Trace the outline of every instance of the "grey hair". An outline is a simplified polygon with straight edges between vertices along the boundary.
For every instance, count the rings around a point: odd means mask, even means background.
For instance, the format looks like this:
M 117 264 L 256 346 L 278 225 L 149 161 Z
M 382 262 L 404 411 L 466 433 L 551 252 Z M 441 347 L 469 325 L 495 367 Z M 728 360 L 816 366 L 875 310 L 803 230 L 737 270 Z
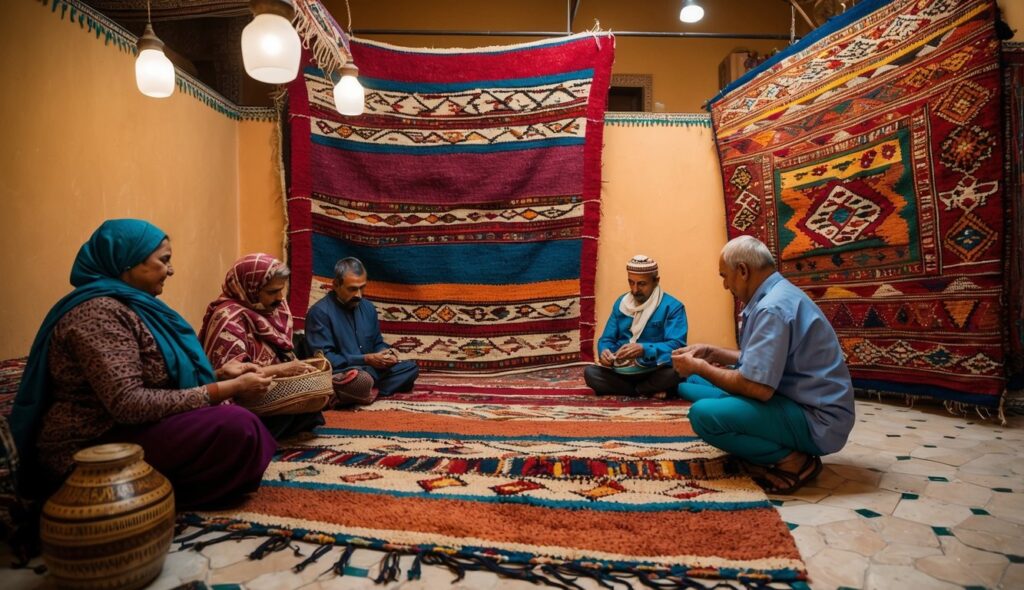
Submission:
M 334 269 L 335 277 L 336 281 L 342 281 L 345 274 L 352 274 L 356 276 L 362 276 L 366 274 L 365 268 L 362 262 L 358 259 L 354 257 L 346 257 L 337 262 Z
M 271 280 L 283 279 L 288 280 L 291 274 L 291 270 L 286 265 L 282 265 L 282 266 L 273 272 L 268 281 Z
M 758 270 L 775 267 L 775 261 L 770 251 L 765 244 L 756 238 L 748 235 L 743 235 L 729 241 L 722 249 L 721 256 L 726 265 L 735 270 L 740 263 L 744 263 L 752 270 Z

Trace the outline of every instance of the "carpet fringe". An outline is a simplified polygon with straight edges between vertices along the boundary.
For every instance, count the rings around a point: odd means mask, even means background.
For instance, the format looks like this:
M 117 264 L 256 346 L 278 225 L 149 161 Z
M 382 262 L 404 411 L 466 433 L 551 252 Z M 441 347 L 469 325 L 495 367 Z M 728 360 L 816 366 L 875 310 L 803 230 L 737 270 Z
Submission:
M 717 575 L 717 570 L 689 570 L 680 567 L 662 568 L 646 566 L 618 570 L 603 563 L 562 562 L 540 556 L 527 563 L 511 562 L 504 556 L 472 552 L 462 553 L 445 547 L 378 545 L 367 539 L 328 535 L 300 529 L 291 530 L 226 519 L 208 520 L 194 514 L 183 514 L 178 516 L 178 525 L 182 527 L 198 526 L 199 530 L 174 539 L 180 550 L 189 549 L 200 551 L 212 545 L 251 538 L 266 537 L 265 541 L 249 554 L 249 560 L 258 560 L 285 549 L 291 549 L 296 557 L 305 557 L 293 540 L 320 545 L 291 569 L 299 573 L 338 546 L 344 548 L 338 560 L 321 575 L 331 572 L 342 577 L 353 554 L 359 548 L 384 552 L 379 571 L 373 581 L 377 584 L 397 582 L 401 575 L 400 559 L 405 553 L 416 556 L 406 574 L 409 580 L 421 579 L 422 565 L 446 567 L 456 576 L 452 583 L 462 581 L 468 571 L 488 571 L 504 578 L 521 580 L 562 590 L 583 590 L 577 581 L 582 578 L 592 580 L 603 588 L 634 590 L 639 587 L 659 589 L 712 589 L 736 587 L 724 582 L 709 586 L 704 584 Z M 755 589 L 769 588 L 769 584 L 788 584 L 792 588 L 808 588 L 801 580 L 773 580 L 768 575 L 737 573 L 734 581 L 744 588 Z M 195 541 L 201 537 L 218 531 L 224 534 L 205 541 Z M 696 581 L 692 574 L 700 576 L 705 582 Z

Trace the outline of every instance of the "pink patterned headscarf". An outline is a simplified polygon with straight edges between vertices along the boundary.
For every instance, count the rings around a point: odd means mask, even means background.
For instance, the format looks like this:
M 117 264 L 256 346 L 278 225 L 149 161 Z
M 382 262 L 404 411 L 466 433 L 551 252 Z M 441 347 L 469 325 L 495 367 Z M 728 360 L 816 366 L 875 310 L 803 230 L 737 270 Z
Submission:
M 199 336 L 205 350 L 214 368 L 220 368 L 232 359 L 266 366 L 294 356 L 292 338 L 292 315 L 286 301 L 276 308 L 268 310 L 259 304 L 259 294 L 277 271 L 285 267 L 284 263 L 267 254 L 258 253 L 247 255 L 235 262 L 225 277 L 221 295 L 208 306 Z

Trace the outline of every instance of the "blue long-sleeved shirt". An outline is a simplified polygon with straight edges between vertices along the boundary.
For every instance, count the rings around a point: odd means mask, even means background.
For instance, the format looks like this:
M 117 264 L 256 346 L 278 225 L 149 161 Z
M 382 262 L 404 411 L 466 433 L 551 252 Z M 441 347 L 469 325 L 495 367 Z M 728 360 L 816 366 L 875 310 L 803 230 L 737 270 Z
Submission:
M 322 351 L 326 358 L 330 361 L 335 373 L 348 367 L 366 365 L 364 355 L 377 352 L 388 348 L 383 339 L 375 307 L 370 301 L 363 299 L 354 310 L 348 310 L 338 301 L 335 293 L 330 292 L 309 309 L 306 320 L 306 339 L 312 351 Z
M 639 360 L 640 364 L 651 366 L 671 363 L 671 351 L 686 345 L 688 328 L 685 308 L 681 302 L 667 293 L 663 293 L 661 302 L 647 323 L 637 342 L 643 346 L 644 354 Z M 622 346 L 629 342 L 631 334 L 632 317 L 622 313 L 619 308 L 624 294 L 615 301 L 612 311 L 598 344 L 598 356 L 606 349 L 614 353 Z

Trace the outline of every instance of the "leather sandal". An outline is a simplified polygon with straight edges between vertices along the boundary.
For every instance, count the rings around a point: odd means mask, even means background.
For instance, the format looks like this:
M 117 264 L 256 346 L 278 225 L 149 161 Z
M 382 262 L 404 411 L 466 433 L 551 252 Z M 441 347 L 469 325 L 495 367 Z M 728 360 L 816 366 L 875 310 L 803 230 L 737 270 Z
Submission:
M 767 468 L 765 475 L 771 477 L 760 477 L 754 478 L 755 483 L 762 487 L 766 493 L 778 495 L 786 495 L 791 494 L 819 475 L 823 467 L 820 457 L 809 455 L 796 474 L 776 467 Z

